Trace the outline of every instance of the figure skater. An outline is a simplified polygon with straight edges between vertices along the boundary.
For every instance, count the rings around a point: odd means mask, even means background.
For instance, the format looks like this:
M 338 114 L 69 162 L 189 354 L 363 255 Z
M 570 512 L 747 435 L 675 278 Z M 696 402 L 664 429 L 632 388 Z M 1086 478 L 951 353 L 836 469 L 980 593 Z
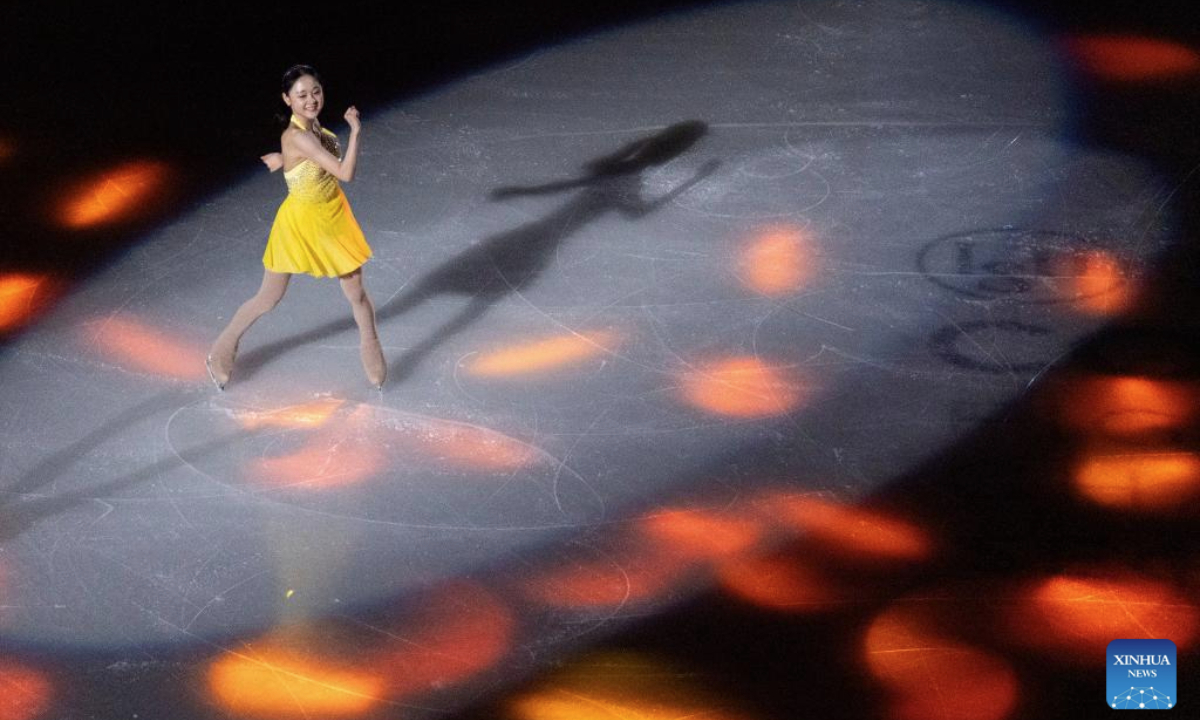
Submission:
M 262 156 L 262 160 L 272 172 L 282 168 L 289 194 L 278 209 L 263 256 L 264 272 L 262 283 L 256 294 L 241 306 L 213 344 L 205 361 L 209 376 L 218 389 L 223 390 L 231 375 L 240 339 L 250 326 L 282 300 L 292 274 L 305 273 L 318 277 L 337 277 L 350 306 L 360 334 L 360 356 L 369 383 L 380 390 L 386 378 L 387 367 L 377 333 L 374 307 L 363 284 L 361 266 L 373 255 L 338 181 L 349 182 L 354 178 L 361 125 L 357 109 L 352 106 L 343 114 L 351 130 L 344 157 L 335 134 L 321 127 L 318 118 L 324 104 L 323 86 L 316 71 L 308 65 L 297 65 L 285 71 L 282 81 L 282 98 L 292 115 L 281 137 L 281 152 Z

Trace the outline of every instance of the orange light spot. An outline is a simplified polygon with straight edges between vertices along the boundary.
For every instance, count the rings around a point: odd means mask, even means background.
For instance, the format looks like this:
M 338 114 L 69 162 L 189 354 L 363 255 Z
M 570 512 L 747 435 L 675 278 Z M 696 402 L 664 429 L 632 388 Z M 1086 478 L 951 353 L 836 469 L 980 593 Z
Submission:
M 1079 312 L 1088 315 L 1105 317 L 1115 315 L 1129 308 L 1134 298 L 1134 289 L 1121 262 L 1110 254 L 1099 250 L 1063 259 L 1058 280 L 1057 294 Z
M 747 716 L 727 707 L 728 703 L 708 694 L 704 688 L 688 680 L 688 674 L 660 662 L 631 653 L 606 653 L 577 661 L 564 671 L 557 672 L 531 691 L 518 696 L 508 704 L 513 716 L 519 720 L 679 720 L 683 718 L 702 718 L 706 720 L 746 720 Z
M 1090 457 L 1081 463 L 1075 474 L 1075 485 L 1081 495 L 1101 505 L 1129 510 L 1154 511 L 1182 506 L 1194 500 L 1200 488 L 1200 458 L 1191 453 L 1171 453 L 1167 454 L 1143 454 Z
M 706 510 L 679 509 L 660 512 L 643 517 L 639 522 L 641 532 L 664 548 L 680 557 L 696 560 L 723 560 L 747 551 L 762 539 L 762 528 L 757 522 Z
M 455 581 L 436 589 L 402 620 L 401 627 L 388 633 L 397 638 L 393 646 L 382 651 L 373 658 L 373 666 L 380 667 L 389 680 L 391 698 L 400 698 L 441 688 L 464 681 L 500 662 L 511 649 L 516 622 L 510 609 L 488 590 L 474 583 Z
M 885 715 L 894 720 L 1004 720 L 1015 710 L 1019 687 L 1015 673 L 1007 662 L 998 656 L 945 637 L 933 627 L 936 623 L 920 609 L 897 604 L 872 621 L 864 639 L 864 658 L 869 671 L 888 691 L 889 706 Z
M 739 274 L 747 288 L 764 295 L 779 296 L 793 293 L 805 286 L 814 275 L 816 270 L 810 240 L 801 229 L 790 227 L 777 227 L 764 230 L 751 240 L 743 252 L 739 265 Z
M 622 550 L 614 561 L 590 560 L 552 567 L 536 571 L 521 583 L 520 590 L 527 598 L 550 607 L 561 608 L 603 608 L 642 604 L 665 598 L 686 576 L 695 565 L 685 559 L 652 546 L 641 545 Z
M 357 484 L 375 475 L 387 465 L 386 453 L 371 441 L 328 434 L 319 434 L 308 440 L 302 448 L 290 454 L 260 459 L 254 463 L 251 473 L 254 478 L 272 487 L 303 487 L 307 489 L 324 489 L 344 487 Z
M 1068 385 L 1062 406 L 1062 415 L 1067 425 L 1088 434 L 1101 434 L 1117 437 L 1131 437 L 1178 428 L 1190 423 L 1195 416 L 1197 389 L 1193 384 L 1174 381 L 1166 381 L 1134 376 L 1098 376 L 1078 379 Z
M 33 720 L 44 714 L 50 707 L 53 690 L 51 684 L 43 674 L 13 661 L 0 658 L 0 720 Z
M 206 351 L 202 345 L 171 336 L 132 317 L 118 315 L 106 319 L 96 328 L 92 328 L 91 337 L 100 351 L 110 359 L 134 370 L 172 379 L 195 381 L 207 378 L 203 363 Z
M 1200 54 L 1193 48 L 1168 40 L 1134 36 L 1106 35 L 1085 35 L 1068 38 L 1066 42 L 1067 49 L 1082 65 L 1090 73 L 1109 80 L 1123 82 L 1140 82 L 1172 78 L 1195 73 L 1200 70 Z
M 275 410 L 260 411 L 248 410 L 236 411 L 235 417 L 239 424 L 247 430 L 256 430 L 262 428 L 302 429 L 320 427 L 327 423 L 334 413 L 345 404 L 345 400 L 331 397 Z
M 501 433 L 476 426 L 445 421 L 438 421 L 429 424 L 422 433 L 405 436 L 402 441 L 411 444 L 414 450 L 443 464 L 464 468 L 493 472 L 512 471 L 528 467 L 544 460 L 545 456 L 531 446 Z
M 1075 659 L 1080 662 L 1092 662 L 1095 657 L 1103 656 L 1108 643 L 1117 638 L 1171 638 L 1182 650 L 1192 642 L 1197 632 L 1197 608 L 1167 584 L 1119 571 L 1097 576 L 1063 574 L 1039 580 L 1017 592 L 1011 619 L 1013 634 L 1027 645 L 1054 652 L 1056 657 Z
M 78 229 L 128 221 L 146 213 L 164 196 L 169 175 L 168 165 L 151 159 L 125 163 L 85 181 L 72 189 L 62 203 L 59 217 L 62 223 L 69 228 Z
M 15 330 L 28 324 L 43 309 L 49 304 L 56 285 L 48 276 L 25 273 L 9 273 L 0 275 L 0 334 Z
M 775 554 L 766 556 L 749 558 L 724 565 L 719 571 L 718 578 L 721 585 L 727 592 L 745 601 L 768 609 L 795 613 L 818 612 L 838 605 L 846 600 L 846 592 L 835 579 L 794 555 Z
M 619 346 L 620 340 L 615 333 L 607 331 L 594 331 L 551 338 L 500 349 L 479 355 L 467 365 L 467 371 L 473 375 L 483 377 L 505 377 L 522 376 L 567 367 L 598 356 L 610 354 Z
M 214 701 L 224 709 L 243 717 L 269 718 L 324 717 L 347 718 L 364 715 L 379 705 L 385 683 L 378 674 L 343 666 L 333 661 L 314 657 L 312 648 L 305 652 L 287 639 L 270 638 L 254 643 L 248 652 L 228 652 L 213 662 L 208 673 L 208 682 Z
M 809 390 L 795 373 L 785 368 L 774 368 L 753 357 L 742 357 L 704 363 L 694 366 L 680 378 L 683 399 L 691 405 L 707 412 L 736 418 L 756 418 L 780 415 L 795 409 L 806 399 Z
M 880 559 L 892 561 L 917 561 L 929 558 L 934 544 L 922 529 L 906 521 L 881 513 L 825 500 L 809 495 L 790 495 L 782 493 L 767 495 L 754 503 L 771 517 L 788 524 L 790 529 L 827 544 L 830 550 L 840 555 L 848 555 L 863 559 Z

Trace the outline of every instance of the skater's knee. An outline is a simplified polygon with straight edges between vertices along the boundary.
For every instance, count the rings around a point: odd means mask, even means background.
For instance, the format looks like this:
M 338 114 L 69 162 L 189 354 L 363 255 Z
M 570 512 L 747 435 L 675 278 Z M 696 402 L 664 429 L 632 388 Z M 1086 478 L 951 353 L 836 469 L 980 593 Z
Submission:
M 343 285 L 343 292 L 347 300 L 352 306 L 359 307 L 369 305 L 370 301 L 366 290 L 360 284 L 356 287 Z
M 257 315 L 265 314 L 275 308 L 283 297 L 281 295 L 267 294 L 259 294 L 250 299 L 246 304 L 249 310 Z

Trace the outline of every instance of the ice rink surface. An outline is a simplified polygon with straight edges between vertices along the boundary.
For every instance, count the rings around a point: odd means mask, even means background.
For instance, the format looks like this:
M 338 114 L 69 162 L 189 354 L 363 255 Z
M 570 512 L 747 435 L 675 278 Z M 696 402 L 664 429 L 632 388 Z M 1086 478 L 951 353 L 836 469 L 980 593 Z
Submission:
M 5 347 L 0 364 L 0 633 L 17 667 L 56 667 L 65 710 L 45 717 L 360 717 L 442 718 L 560 665 L 566 657 L 733 583 L 736 563 L 829 530 L 899 523 L 855 511 L 1023 403 L 1092 334 L 1136 309 L 1154 265 L 1180 236 L 1179 181 L 1139 156 L 1076 139 L 1067 67 L 1058 42 L 1031 25 L 978 4 L 889 2 L 746 2 L 665 15 L 539 49 L 389 106 L 364 110 L 363 154 L 347 195 L 376 255 L 364 269 L 390 371 L 382 393 L 369 389 L 358 361 L 356 328 L 335 281 L 296 277 L 281 305 L 246 334 L 227 390 L 211 387 L 202 364 L 208 344 L 261 279 L 260 256 L 284 182 L 259 168 L 149 233 Z M 903 565 L 935 555 L 936 526 L 884 538 L 881 556 Z M 282 674 L 282 705 L 256 704 L 250 689 Z M 336 86 L 324 121 L 346 139 Z M 358 699 L 349 711 L 323 695 Z M 603 667 L 642 667 L 626 657 Z

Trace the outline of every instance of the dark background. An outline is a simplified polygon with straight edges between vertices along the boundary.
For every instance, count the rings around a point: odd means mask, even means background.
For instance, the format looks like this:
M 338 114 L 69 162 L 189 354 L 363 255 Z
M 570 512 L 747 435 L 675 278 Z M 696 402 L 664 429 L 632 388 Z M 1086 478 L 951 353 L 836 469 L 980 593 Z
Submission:
M 239 2 L 85 3 L 22 1 L 4 11 L 1 50 L 7 57 L 4 90 L 0 95 L 0 133 L 14 149 L 2 178 L 5 265 L 74 272 L 91 268 L 145 227 L 110 229 L 64 253 L 45 219 L 45 205 L 55 188 L 81 174 L 132 157 L 156 157 L 184 170 L 175 194 L 149 221 L 164 220 L 253 166 L 257 156 L 275 146 L 278 79 L 283 69 L 299 61 L 315 65 L 324 74 L 332 109 L 355 103 L 369 122 L 372 109 L 427 90 L 460 75 L 543 46 L 639 18 L 713 4 L 691 0 L 610 0 L 585 4 L 544 0 L 484 4 L 462 0 L 434 2 Z M 1197 153 L 1194 94 L 1078 87 L 1079 133 L 1083 140 L 1134 150 L 1167 164 L 1187 164 Z M 989 5 L 1024 16 L 1049 33 L 1123 31 L 1188 42 L 1200 35 L 1193 1 L 1169 0 L 1136 3 L 1005 0 Z
M 36 269 L 81 279 L 156 225 L 191 209 L 257 166 L 257 157 L 277 143 L 278 78 L 284 68 L 301 61 L 321 68 L 334 111 L 353 102 L 363 111 L 368 135 L 372 111 L 503 59 L 633 19 L 712 4 L 686 0 L 612 0 L 592 3 L 538 0 L 483 5 L 463 0 L 436 2 L 239 3 L 219 1 L 156 4 L 24 2 L 4 10 L 1 49 L 8 61 L 0 99 L 0 135 L 13 149 L 0 174 L 1 269 Z M 931 463 L 882 492 L 875 502 L 917 512 L 958 544 L 959 552 L 940 566 L 893 578 L 884 596 L 965 578 L 1003 578 L 1014 572 L 1096 561 L 1140 564 L 1148 555 L 1184 585 L 1200 587 L 1193 551 L 1197 526 L 1194 513 L 1157 523 L 1075 512 L 1041 489 L 1040 480 L 1057 471 L 1071 440 L 1052 436 L 1034 403 L 1026 399 Z M 1200 93 L 1196 80 L 1121 86 L 1079 74 L 1074 79 L 1074 136 L 1079 143 L 1142 157 L 1179 185 L 1173 200 L 1180 212 L 1178 243 L 1160 262 L 1144 314 L 1091 337 L 1064 365 L 1085 371 L 1146 373 L 1171 378 L 1200 379 L 1193 343 L 1199 323 L 1196 242 L 1199 216 L 1195 170 L 1200 160 Z M 869 716 L 875 699 L 835 656 L 819 655 L 869 618 L 872 604 L 803 624 L 775 619 L 705 597 L 612 642 L 685 660 L 767 718 L 797 717 L 814 708 L 829 719 Z M 131 157 L 159 157 L 180 170 L 180 184 L 146 217 L 128 224 L 68 234 L 55 226 L 46 209 L 56 192 L 73 178 Z M 1122 2 L 1007 0 L 989 5 L 1024 16 L 1051 36 L 1085 33 L 1141 34 L 1200 46 L 1197 0 Z M 1095 714 L 1079 710 L 1078 698 L 1098 699 L 1099 670 L 1038 667 L 1031 655 L 1019 669 L 1027 677 L 1042 677 L 1040 705 L 1026 704 L 1023 716 L 1052 718 L 1108 715 L 1096 699 Z M 826 678 L 822 701 L 790 683 L 797 676 Z M 1200 689 L 1193 676 L 1180 672 L 1180 694 L 1194 710 Z M 120 689 L 109 679 L 97 681 L 96 696 L 106 697 Z M 483 705 L 471 717 L 496 717 L 494 710 Z

